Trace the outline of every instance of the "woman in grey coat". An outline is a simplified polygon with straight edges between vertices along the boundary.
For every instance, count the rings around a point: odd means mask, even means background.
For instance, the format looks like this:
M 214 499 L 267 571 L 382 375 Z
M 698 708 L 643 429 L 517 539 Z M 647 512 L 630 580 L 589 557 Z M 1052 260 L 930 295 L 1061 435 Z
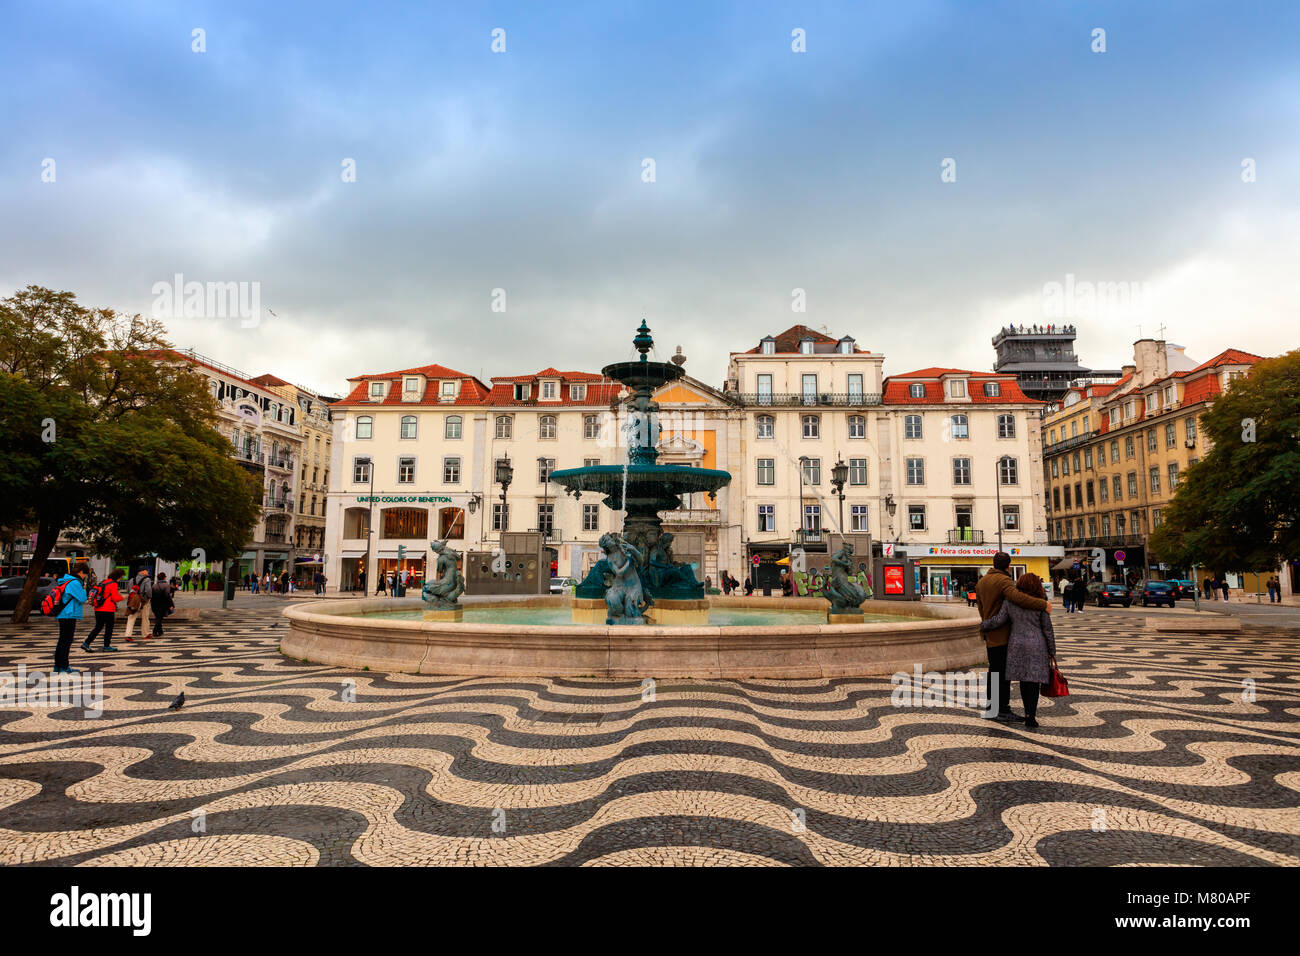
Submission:
M 1040 692 L 1040 685 L 1049 681 L 1051 669 L 1056 667 L 1054 633 L 1049 614 L 1020 607 L 1009 601 L 1004 601 L 1000 610 L 990 618 L 981 623 L 981 630 L 987 631 L 1011 623 L 1006 662 L 1007 680 L 1019 681 L 1027 728 L 1035 728 L 1040 726 L 1036 720 L 1036 710 Z M 1031 573 L 1020 575 L 1016 583 L 1017 590 L 1040 599 L 1047 599 L 1040 577 Z

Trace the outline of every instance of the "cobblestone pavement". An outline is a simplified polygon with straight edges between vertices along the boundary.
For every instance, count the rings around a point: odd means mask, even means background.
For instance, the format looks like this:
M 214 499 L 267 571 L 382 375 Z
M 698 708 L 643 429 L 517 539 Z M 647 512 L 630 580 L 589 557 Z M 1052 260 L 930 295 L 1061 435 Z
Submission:
M 1229 637 L 1159 637 L 1141 630 L 1142 615 L 1121 609 L 1053 615 L 1071 697 L 1042 704 L 1038 732 L 982 720 L 967 708 L 896 708 L 887 678 L 842 680 L 660 681 L 650 701 L 638 681 L 435 678 L 345 671 L 282 658 L 277 607 L 234 610 L 221 620 L 173 626 L 163 639 L 85 655 L 74 644 L 73 665 L 104 670 L 104 714 L 90 719 L 78 708 L 0 707 L 0 862 L 70 865 L 354 864 L 896 864 L 929 865 L 1010 864 L 1297 864 L 1300 850 L 1300 635 L 1256 630 Z M 0 670 L 48 667 L 53 625 L 41 621 L 31 628 L 0 627 Z M 187 704 L 175 712 L 166 706 L 183 689 Z

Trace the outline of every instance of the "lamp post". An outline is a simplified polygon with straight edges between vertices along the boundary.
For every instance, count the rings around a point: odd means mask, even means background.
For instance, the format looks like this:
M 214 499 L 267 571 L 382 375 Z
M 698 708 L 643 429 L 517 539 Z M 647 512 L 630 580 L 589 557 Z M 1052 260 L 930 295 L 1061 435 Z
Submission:
M 502 547 L 504 547 L 504 536 L 508 523 L 507 491 L 513 477 L 513 470 L 508 455 L 504 459 L 498 460 L 495 467 L 495 481 L 501 485 L 501 521 L 500 526 Z
M 848 467 L 840 456 L 831 470 L 831 485 L 839 500 L 839 529 L 842 537 L 846 532 L 843 520 L 843 507 L 845 495 L 843 490 L 848 478 Z
M 538 456 L 538 461 L 540 468 L 540 473 L 543 477 L 544 499 L 543 509 L 539 517 L 539 530 L 543 535 L 543 543 L 548 542 L 551 530 L 549 521 L 543 528 L 542 515 L 548 515 L 549 495 L 549 476 L 550 472 L 549 461 L 545 456 Z
M 364 464 L 367 468 L 369 478 L 368 517 L 366 535 L 367 546 L 365 563 L 362 574 L 369 584 L 369 568 L 371 553 L 371 541 L 373 526 L 374 489 L 373 460 L 370 456 L 356 459 L 358 464 Z M 366 593 L 363 589 L 363 597 Z
M 1125 531 L 1126 519 L 1123 512 L 1119 512 L 1116 517 L 1116 525 L 1121 545 L 1126 544 L 1125 537 Z M 1124 577 L 1121 573 L 1121 583 L 1124 583 Z
M 895 527 L 893 519 L 897 511 L 897 504 L 892 495 L 893 494 L 886 494 L 884 503 L 886 512 L 889 518 L 889 525 L 891 533 L 895 531 Z M 896 541 L 898 537 L 896 533 L 892 535 Z

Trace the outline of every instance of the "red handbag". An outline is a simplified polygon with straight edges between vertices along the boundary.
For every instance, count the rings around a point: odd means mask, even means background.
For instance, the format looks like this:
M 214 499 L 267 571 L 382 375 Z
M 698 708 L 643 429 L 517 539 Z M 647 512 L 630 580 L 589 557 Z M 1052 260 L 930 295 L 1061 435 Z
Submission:
M 1053 667 L 1050 673 L 1049 680 L 1041 685 L 1040 692 L 1044 697 L 1057 698 L 1069 696 L 1068 683 L 1061 673 L 1058 668 Z

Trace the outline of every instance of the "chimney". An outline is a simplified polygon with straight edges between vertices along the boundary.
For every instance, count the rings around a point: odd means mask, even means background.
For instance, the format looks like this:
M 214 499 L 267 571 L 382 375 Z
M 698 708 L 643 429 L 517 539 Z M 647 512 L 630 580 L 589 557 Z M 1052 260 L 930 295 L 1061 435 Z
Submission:
M 1139 386 L 1145 386 L 1158 379 L 1168 375 L 1168 366 L 1166 344 L 1163 340 L 1143 338 L 1134 343 L 1134 357 L 1137 368 Z

